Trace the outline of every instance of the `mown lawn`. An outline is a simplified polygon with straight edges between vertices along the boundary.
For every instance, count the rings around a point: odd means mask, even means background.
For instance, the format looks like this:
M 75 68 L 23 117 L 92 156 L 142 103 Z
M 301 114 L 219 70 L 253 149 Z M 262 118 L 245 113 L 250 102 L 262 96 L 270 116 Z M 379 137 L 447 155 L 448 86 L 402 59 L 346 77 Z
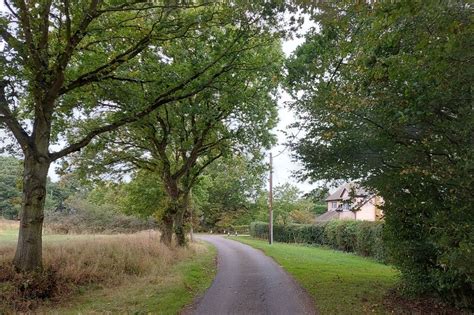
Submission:
M 233 239 L 262 250 L 270 256 L 294 277 L 308 292 L 313 297 L 320 314 L 357 314 L 376 313 L 381 314 L 386 313 L 382 304 L 384 296 L 388 290 L 397 284 L 399 275 L 393 267 L 379 263 L 371 259 L 357 256 L 352 254 L 319 247 L 315 247 L 291 244 L 275 243 L 270 246 L 267 242 L 246 237 L 233 237 Z

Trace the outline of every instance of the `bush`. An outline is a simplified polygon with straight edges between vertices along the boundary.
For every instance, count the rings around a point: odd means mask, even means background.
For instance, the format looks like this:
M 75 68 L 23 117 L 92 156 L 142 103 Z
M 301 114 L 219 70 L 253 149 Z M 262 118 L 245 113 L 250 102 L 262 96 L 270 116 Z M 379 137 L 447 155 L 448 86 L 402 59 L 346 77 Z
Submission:
M 380 261 L 387 261 L 385 250 L 382 238 L 383 226 L 383 222 L 377 222 L 346 220 L 337 220 L 324 223 L 320 223 L 309 225 L 296 224 L 280 225 L 274 225 L 274 240 L 278 242 L 295 243 L 299 243 L 315 245 L 324 245 L 334 249 L 350 252 L 354 252 L 362 256 L 372 257 Z M 250 224 L 250 235 L 255 238 L 268 239 L 268 224 L 264 222 L 254 222 Z
M 268 224 L 264 222 L 252 222 L 249 227 L 251 237 L 252 236 L 258 238 L 264 239 L 268 239 Z
M 63 234 L 100 233 L 112 234 L 117 233 L 129 233 L 156 228 L 156 223 L 152 219 L 147 220 L 133 216 L 126 215 L 115 211 L 105 205 L 99 206 L 91 203 L 86 200 L 72 198 L 66 202 L 66 208 L 61 211 L 49 211 L 45 213 L 45 229 L 53 233 Z

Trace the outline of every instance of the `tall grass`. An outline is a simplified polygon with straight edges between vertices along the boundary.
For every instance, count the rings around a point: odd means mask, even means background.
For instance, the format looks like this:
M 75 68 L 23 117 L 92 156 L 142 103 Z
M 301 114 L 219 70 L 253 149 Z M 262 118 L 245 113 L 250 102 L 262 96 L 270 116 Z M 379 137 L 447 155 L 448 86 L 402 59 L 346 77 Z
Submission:
M 19 227 L 19 221 L 11 220 L 7 220 L 0 217 L 0 231 L 5 230 L 18 229 Z
M 133 281 L 134 277 L 154 274 L 158 276 L 165 273 L 177 262 L 190 257 L 204 249 L 200 246 L 195 244 L 187 248 L 179 248 L 171 249 L 159 243 L 159 233 L 152 231 L 146 231 L 133 234 L 103 235 L 92 236 L 86 239 L 73 240 L 66 242 L 56 242 L 46 243 L 43 250 L 44 272 L 25 275 L 16 274 L 11 264 L 14 253 L 14 245 L 0 245 L 0 314 L 2 309 L 9 311 L 25 311 L 32 310 L 46 300 L 55 301 L 73 293 L 82 286 L 93 284 L 104 286 L 110 286 L 126 281 Z

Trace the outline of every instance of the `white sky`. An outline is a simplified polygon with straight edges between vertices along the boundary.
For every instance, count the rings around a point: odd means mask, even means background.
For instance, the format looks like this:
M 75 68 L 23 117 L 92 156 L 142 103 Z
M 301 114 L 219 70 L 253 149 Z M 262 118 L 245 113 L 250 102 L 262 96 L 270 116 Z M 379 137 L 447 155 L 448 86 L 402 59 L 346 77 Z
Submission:
M 284 144 L 288 142 L 288 141 L 285 135 L 281 130 L 289 131 L 288 126 L 294 122 L 295 122 L 295 115 L 289 108 L 285 107 L 285 103 L 292 100 L 291 99 L 290 95 L 282 91 L 281 96 L 278 102 L 279 110 L 279 118 L 280 120 L 277 127 L 274 131 L 277 135 L 278 139 L 278 144 L 273 148 L 272 152 L 274 156 L 279 155 L 273 158 L 274 169 L 273 178 L 275 186 L 287 182 L 295 185 L 304 192 L 308 192 L 317 186 L 306 182 L 300 182 L 291 174 L 295 171 L 301 168 L 300 164 L 295 161 L 290 157 L 291 153 L 290 149 L 285 150 Z M 287 58 L 301 44 L 304 42 L 304 38 L 296 38 L 296 37 L 291 40 L 284 41 L 282 45 L 283 51 Z M 305 34 L 314 24 L 310 22 L 306 19 L 298 33 L 301 34 Z M 284 152 L 278 155 L 282 151 Z

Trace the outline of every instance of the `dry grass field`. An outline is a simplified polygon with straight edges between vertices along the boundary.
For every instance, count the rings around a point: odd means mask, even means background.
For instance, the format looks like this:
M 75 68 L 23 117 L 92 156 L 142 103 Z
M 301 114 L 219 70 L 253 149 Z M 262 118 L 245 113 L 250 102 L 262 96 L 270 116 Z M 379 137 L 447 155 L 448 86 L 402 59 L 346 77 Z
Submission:
M 25 311 L 34 310 L 39 307 L 46 311 L 50 308 L 75 309 L 87 312 L 108 311 L 107 299 L 114 299 L 114 290 L 118 295 L 133 287 L 137 290 L 136 284 L 142 282 L 153 289 L 153 280 L 160 279 L 161 288 L 166 290 L 166 285 L 184 287 L 189 296 L 180 300 L 180 296 L 175 297 L 180 301 L 172 308 L 176 311 L 191 301 L 196 292 L 207 287 L 213 275 L 213 251 L 203 244 L 195 243 L 186 248 L 169 248 L 159 243 L 159 233 L 152 231 L 146 231 L 133 234 L 101 235 L 45 235 L 43 248 L 44 269 L 43 273 L 19 276 L 13 269 L 11 265 L 15 247 L 18 223 L 10 221 L 0 221 L 0 312 Z M 200 266 L 188 266 L 191 271 L 196 267 L 201 267 L 201 274 L 196 275 L 198 281 L 193 284 L 175 281 L 177 276 L 186 276 L 187 270 L 175 270 L 180 263 L 188 263 L 192 261 Z M 158 299 L 152 303 L 145 303 L 136 307 L 133 311 L 155 311 L 161 307 Z M 121 307 L 120 302 L 113 304 L 117 311 L 131 311 L 125 306 Z M 105 296 L 100 297 L 100 289 L 114 288 Z M 133 301 L 126 301 L 127 295 L 120 300 L 134 305 Z M 87 298 L 92 292 L 92 298 L 88 306 Z M 80 292 L 81 299 L 73 302 Z M 68 304 L 63 303 L 67 296 Z M 104 305 L 99 304 L 102 298 Z M 150 304 L 152 309 L 146 309 Z M 131 295 L 127 299 L 134 299 Z

